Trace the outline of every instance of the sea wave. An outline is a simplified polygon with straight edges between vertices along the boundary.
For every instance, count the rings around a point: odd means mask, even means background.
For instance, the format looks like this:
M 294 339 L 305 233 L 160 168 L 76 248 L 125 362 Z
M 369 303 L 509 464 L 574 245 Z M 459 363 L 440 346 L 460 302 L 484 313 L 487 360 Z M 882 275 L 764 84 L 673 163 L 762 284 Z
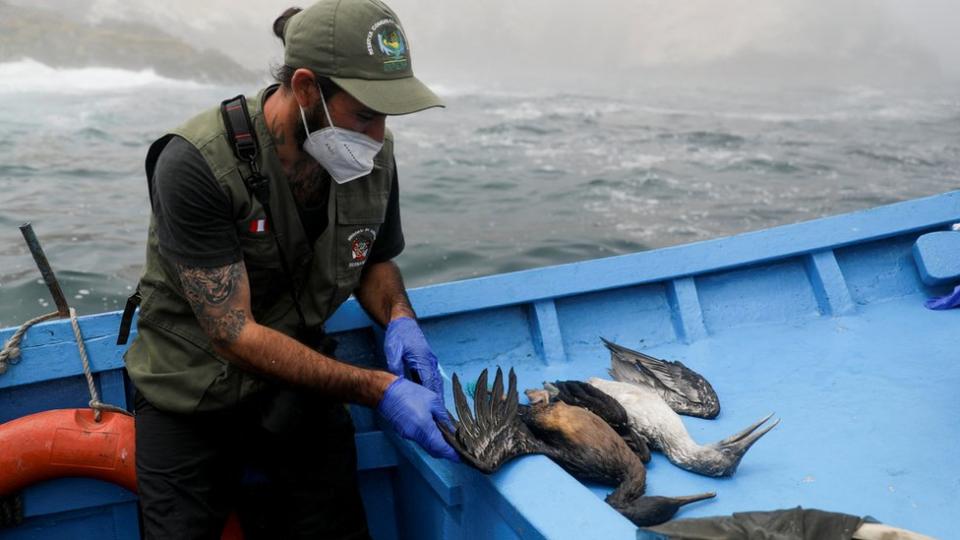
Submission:
M 148 87 L 193 88 L 200 89 L 209 87 L 209 85 L 193 81 L 172 79 L 158 75 L 151 68 L 137 71 L 103 67 L 55 68 L 31 59 L 24 59 L 19 61 L 0 63 L 0 94 L 21 93 L 44 93 L 65 94 L 119 91 Z

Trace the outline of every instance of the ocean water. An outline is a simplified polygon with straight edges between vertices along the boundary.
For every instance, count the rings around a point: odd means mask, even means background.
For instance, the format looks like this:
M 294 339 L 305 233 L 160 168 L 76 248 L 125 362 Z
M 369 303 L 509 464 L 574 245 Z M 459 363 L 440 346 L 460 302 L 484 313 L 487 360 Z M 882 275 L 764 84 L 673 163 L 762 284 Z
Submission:
M 687 243 L 867 208 L 960 188 L 960 99 L 953 88 L 915 88 L 907 91 L 862 87 L 759 89 L 697 85 L 641 85 L 613 90 L 524 89 L 437 85 L 449 107 L 387 121 L 396 136 L 406 250 L 398 260 L 410 287 Z M 152 73 L 101 69 L 56 70 L 28 61 L 0 65 L 0 327 L 55 309 L 16 227 L 30 220 L 71 304 L 83 314 L 120 309 L 141 272 L 149 211 L 142 161 L 150 142 L 191 115 L 240 92 L 254 93 L 257 87 L 228 88 L 164 79 Z

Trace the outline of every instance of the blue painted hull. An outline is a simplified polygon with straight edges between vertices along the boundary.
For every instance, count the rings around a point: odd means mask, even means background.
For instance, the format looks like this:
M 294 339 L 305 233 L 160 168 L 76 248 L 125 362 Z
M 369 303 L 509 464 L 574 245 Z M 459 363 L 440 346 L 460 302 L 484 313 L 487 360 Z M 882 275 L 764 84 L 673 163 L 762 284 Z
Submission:
M 444 370 L 471 381 L 486 367 L 514 366 L 522 387 L 538 386 L 543 380 L 604 376 L 609 360 L 599 336 L 665 358 L 681 360 L 710 379 L 724 407 L 716 421 L 683 418 L 694 439 L 704 443 L 722 438 L 774 411 L 783 423 L 750 450 L 734 478 L 712 479 L 681 471 L 656 454 L 649 467 L 649 494 L 674 495 L 716 491 L 718 498 L 683 509 L 677 517 L 694 517 L 799 506 L 872 516 L 887 523 L 944 538 L 951 538 L 960 482 L 955 462 L 960 440 L 955 414 L 960 404 L 957 339 L 960 311 L 934 312 L 922 307 L 923 298 L 948 292 L 950 286 L 925 287 L 910 252 L 917 236 L 960 222 L 960 191 L 866 211 L 685 246 L 433 286 L 412 291 L 411 297 Z M 375 538 L 634 538 L 647 536 L 601 501 L 606 488 L 582 485 L 541 455 L 518 459 L 488 477 L 465 467 L 431 459 L 414 446 L 382 430 L 369 410 L 356 408 L 360 473 Z M 65 479 L 34 486 L 24 493 L 27 522 L 19 528 L 0 530 L 0 538 L 137 537 L 135 496 L 116 487 L 90 480 Z M 27 334 L 22 361 L 0 377 L 0 422 L 44 409 L 83 406 L 87 398 L 70 326 L 60 321 L 37 326 Z M 121 349 L 113 345 L 119 314 L 109 313 L 83 318 L 82 327 L 105 401 L 125 404 Z M 340 340 L 343 359 L 363 364 L 377 364 L 376 331 L 352 299 L 337 312 L 327 326 Z

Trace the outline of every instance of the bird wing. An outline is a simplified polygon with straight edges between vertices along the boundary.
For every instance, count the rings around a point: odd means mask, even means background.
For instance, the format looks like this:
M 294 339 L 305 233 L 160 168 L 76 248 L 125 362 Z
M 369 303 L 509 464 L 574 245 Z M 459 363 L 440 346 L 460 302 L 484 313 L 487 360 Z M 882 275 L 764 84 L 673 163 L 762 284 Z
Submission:
M 629 425 L 627 413 L 620 403 L 598 389 L 584 382 L 583 381 L 556 381 L 552 384 L 558 391 L 556 398 L 570 405 L 577 406 L 588 409 L 616 429 Z
M 611 353 L 611 364 L 610 375 L 617 381 L 645 385 L 661 393 L 662 397 L 679 413 L 714 419 L 719 412 L 719 400 L 713 388 L 703 376 L 689 368 L 679 361 L 665 361 L 613 343 L 600 338 Z
M 472 414 L 457 374 L 453 376 L 453 391 L 458 420 L 454 422 L 454 430 L 440 423 L 439 427 L 445 438 L 464 459 L 468 463 L 485 473 L 491 473 L 516 456 L 540 452 L 540 446 L 518 415 L 519 402 L 516 377 L 512 368 L 509 373 L 509 387 L 506 394 L 503 393 L 503 371 L 498 367 L 492 391 L 487 388 L 487 369 L 483 370 L 477 381 L 474 397 L 474 410 Z
M 657 374 L 649 369 L 642 356 L 631 350 L 600 338 L 611 353 L 611 366 L 609 373 L 614 380 L 645 386 L 656 390 L 664 386 Z

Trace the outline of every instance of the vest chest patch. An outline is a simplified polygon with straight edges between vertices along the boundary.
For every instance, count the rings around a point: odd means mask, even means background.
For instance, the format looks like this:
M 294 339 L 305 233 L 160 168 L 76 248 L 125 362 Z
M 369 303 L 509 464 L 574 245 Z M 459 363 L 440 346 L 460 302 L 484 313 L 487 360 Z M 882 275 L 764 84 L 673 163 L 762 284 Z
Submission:
M 377 234 L 375 230 L 366 227 L 357 229 L 346 238 L 350 244 L 351 261 L 347 264 L 352 269 L 363 265 L 366 261 Z

